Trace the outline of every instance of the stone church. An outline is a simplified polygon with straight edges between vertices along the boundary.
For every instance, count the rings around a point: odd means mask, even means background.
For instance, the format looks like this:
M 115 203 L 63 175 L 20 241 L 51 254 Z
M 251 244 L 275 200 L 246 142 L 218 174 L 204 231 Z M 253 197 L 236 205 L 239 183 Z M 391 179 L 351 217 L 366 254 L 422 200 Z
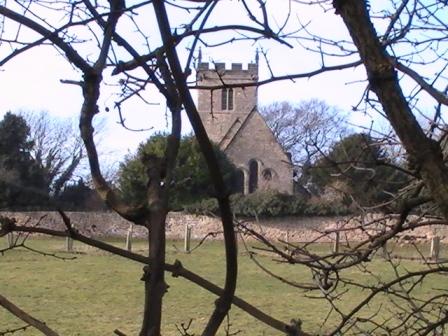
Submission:
M 246 194 L 252 193 L 258 190 L 274 190 L 289 194 L 293 194 L 293 168 L 289 154 L 283 150 L 257 109 L 257 86 L 237 87 L 225 87 L 225 84 L 254 83 L 258 82 L 258 57 L 254 63 L 249 63 L 246 70 L 241 63 L 232 63 L 231 68 L 227 69 L 225 63 L 202 63 L 200 57 L 196 71 L 198 86 L 220 86 L 224 88 L 210 90 L 198 89 L 198 110 L 209 137 L 215 143 L 223 150 L 238 169 L 237 191 Z

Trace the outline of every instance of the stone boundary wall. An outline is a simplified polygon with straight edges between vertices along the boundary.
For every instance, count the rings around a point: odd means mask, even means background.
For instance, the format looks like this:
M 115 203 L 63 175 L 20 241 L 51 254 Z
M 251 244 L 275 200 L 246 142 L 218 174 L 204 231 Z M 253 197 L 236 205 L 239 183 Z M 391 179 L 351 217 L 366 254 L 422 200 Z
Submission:
M 341 241 L 358 241 L 378 232 L 391 222 L 386 220 L 379 223 L 371 224 L 378 216 L 372 215 L 362 218 L 336 217 L 289 217 L 281 218 L 245 221 L 245 225 L 271 239 L 276 240 L 288 240 L 292 242 L 309 242 L 313 241 L 328 242 L 334 240 L 334 234 L 324 234 L 337 228 L 341 229 Z M 83 234 L 94 237 L 125 237 L 130 225 L 131 224 L 113 212 L 66 212 L 72 223 Z M 208 233 L 212 232 L 219 233 L 212 239 L 222 239 L 220 219 L 211 217 L 188 214 L 177 212 L 168 214 L 167 225 L 167 238 L 172 239 L 183 239 L 186 225 L 192 227 L 192 239 L 201 239 Z M 15 217 L 18 225 L 27 225 L 32 226 L 40 222 L 39 226 L 59 230 L 66 230 L 58 213 L 54 212 L 0 212 L 1 216 Z M 430 227 L 417 228 L 401 235 L 402 241 L 428 241 L 434 236 L 438 235 L 443 243 L 448 243 L 448 226 L 442 225 L 435 225 Z M 134 225 L 134 238 L 144 238 L 147 232 L 144 228 Z

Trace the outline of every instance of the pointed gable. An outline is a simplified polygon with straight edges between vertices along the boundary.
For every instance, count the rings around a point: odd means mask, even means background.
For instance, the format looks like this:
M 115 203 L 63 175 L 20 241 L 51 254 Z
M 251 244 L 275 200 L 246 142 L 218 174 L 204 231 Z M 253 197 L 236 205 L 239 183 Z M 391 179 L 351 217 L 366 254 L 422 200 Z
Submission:
M 214 69 L 211 69 L 208 63 L 200 63 L 197 69 L 197 85 L 217 89 L 199 90 L 198 95 L 198 112 L 210 139 L 217 144 L 227 154 L 230 159 L 241 171 L 239 175 L 245 186 L 239 189 L 245 192 L 252 192 L 256 190 L 274 189 L 280 192 L 293 193 L 292 165 L 289 156 L 283 150 L 257 109 L 257 85 L 242 87 L 225 87 L 230 85 L 245 83 L 256 83 L 258 79 L 258 63 L 250 63 L 245 70 L 240 63 L 233 63 L 230 69 L 226 69 L 225 63 L 215 63 Z

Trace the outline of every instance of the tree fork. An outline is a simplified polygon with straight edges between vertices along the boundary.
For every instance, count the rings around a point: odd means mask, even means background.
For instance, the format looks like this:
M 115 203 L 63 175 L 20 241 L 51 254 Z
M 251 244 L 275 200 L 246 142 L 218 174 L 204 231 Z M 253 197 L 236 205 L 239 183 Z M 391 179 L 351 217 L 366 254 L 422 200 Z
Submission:
M 165 6 L 163 1 L 157 0 L 153 4 L 157 18 L 169 65 L 181 99 L 193 128 L 202 152 L 206 160 L 209 170 L 217 195 L 218 203 L 220 208 L 224 235 L 226 258 L 226 275 L 224 289 L 202 335 L 207 336 L 215 335 L 231 306 L 236 287 L 238 267 L 237 262 L 237 247 L 233 224 L 233 217 L 230 207 L 229 200 L 219 166 L 210 141 L 208 137 L 188 88 L 185 75 L 182 70 L 175 48 L 173 37 Z

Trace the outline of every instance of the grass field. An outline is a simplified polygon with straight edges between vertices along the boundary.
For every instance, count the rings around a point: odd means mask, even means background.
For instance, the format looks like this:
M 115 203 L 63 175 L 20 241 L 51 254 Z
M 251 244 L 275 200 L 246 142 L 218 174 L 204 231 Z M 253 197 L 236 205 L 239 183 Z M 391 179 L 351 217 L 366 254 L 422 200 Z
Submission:
M 73 254 L 64 253 L 65 239 L 33 239 L 28 243 L 35 248 L 65 257 L 76 256 L 76 260 L 60 260 L 19 249 L 0 255 L 0 293 L 36 317 L 44 321 L 62 335 L 111 335 L 116 327 L 128 335 L 138 335 L 143 305 L 143 283 L 139 280 L 142 274 L 142 265 L 75 243 L 75 247 L 79 253 Z M 306 297 L 303 293 L 272 278 L 262 272 L 241 249 L 240 254 L 240 272 L 237 295 L 277 318 L 287 322 L 294 318 L 302 319 L 304 330 L 315 333 L 323 333 L 337 323 L 336 316 L 330 316 L 330 321 L 323 325 L 329 309 L 328 305 L 322 300 Z M 193 319 L 190 332 L 199 335 L 213 307 L 214 296 L 183 279 L 174 278 L 168 275 L 167 280 L 170 287 L 165 299 L 163 335 L 179 335 L 175 326 Z M 180 253 L 182 242 L 169 242 L 167 259 L 171 262 L 178 258 L 187 267 L 219 285 L 223 283 L 223 251 L 221 242 L 209 242 L 191 254 Z M 230 314 L 231 331 L 241 330 L 240 335 L 278 335 L 279 333 L 260 323 L 237 308 L 233 308 Z M 296 282 L 310 282 L 310 273 L 301 267 L 275 263 L 268 255 L 259 259 L 271 269 Z M 381 304 L 381 312 L 377 315 L 378 322 L 392 314 L 388 309 L 386 300 L 382 297 L 362 312 L 361 316 L 368 316 L 377 311 Z M 346 312 L 368 294 L 352 288 L 345 295 L 341 305 Z M 428 295 L 435 287 L 448 289 L 446 279 L 436 276 L 427 279 L 426 285 L 417 289 L 422 296 Z M 384 279 L 393 277 L 393 271 L 384 260 L 377 258 L 368 267 Z M 24 324 L 0 308 L 0 331 L 19 327 Z M 344 277 L 366 282 L 372 281 L 366 275 L 356 269 L 343 273 Z M 413 270 L 421 268 L 422 264 L 414 261 L 403 261 L 401 267 Z M 134 250 L 144 253 L 144 242 L 134 243 Z M 29 329 L 16 335 L 40 335 L 36 331 Z M 0 239 L 0 249 L 6 245 L 5 239 Z M 322 250 L 330 248 L 321 245 Z

